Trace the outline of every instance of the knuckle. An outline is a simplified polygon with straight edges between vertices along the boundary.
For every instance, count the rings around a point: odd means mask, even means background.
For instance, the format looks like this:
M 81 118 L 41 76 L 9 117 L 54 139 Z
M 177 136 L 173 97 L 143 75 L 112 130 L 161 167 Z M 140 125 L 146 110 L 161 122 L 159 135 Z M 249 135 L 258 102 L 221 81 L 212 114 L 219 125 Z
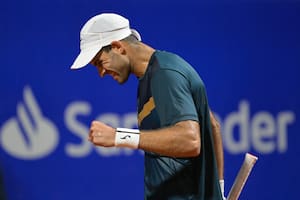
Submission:
M 99 121 L 93 120 L 92 123 L 93 126 L 99 125 L 101 123 Z

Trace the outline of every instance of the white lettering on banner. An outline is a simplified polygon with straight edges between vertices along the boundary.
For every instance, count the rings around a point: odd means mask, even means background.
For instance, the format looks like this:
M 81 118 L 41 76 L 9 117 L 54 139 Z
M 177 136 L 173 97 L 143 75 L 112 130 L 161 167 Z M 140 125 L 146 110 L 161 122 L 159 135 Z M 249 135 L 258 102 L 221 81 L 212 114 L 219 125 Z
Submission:
M 277 116 L 278 127 L 277 128 L 279 134 L 278 135 L 278 151 L 281 153 L 283 153 L 287 151 L 288 147 L 288 139 L 287 135 L 288 133 L 287 128 L 287 124 L 290 124 L 294 122 L 295 120 L 295 115 L 293 112 L 287 111 L 283 111 L 285 112 L 280 112 Z
M 17 117 L 13 117 L 6 121 L 2 127 L 0 131 L 0 143 L 4 150 L 6 150 L 11 156 L 22 159 L 36 159 L 44 157 L 48 155 L 55 150 L 58 143 L 58 131 L 55 125 L 48 119 L 43 115 L 33 94 L 29 87 L 25 87 L 23 93 L 24 99 L 24 103 L 19 103 L 17 107 Z
M 87 139 L 89 130 L 89 126 L 79 121 L 77 117 L 84 116 L 89 116 L 92 110 L 91 105 L 87 102 L 77 101 L 69 104 L 66 109 L 64 117 L 65 119 L 65 123 L 67 127 L 71 132 L 69 132 L 73 134 L 78 137 L 82 141 L 79 144 L 67 143 L 65 149 L 67 155 L 71 157 L 83 157 L 88 156 L 93 148 L 94 148 L 99 155 L 107 157 L 110 156 L 118 156 L 123 154 L 128 155 L 132 155 L 134 150 L 123 148 L 124 149 L 118 148 L 114 148 L 96 147 L 90 143 Z M 96 119 L 110 125 L 114 127 L 124 127 L 133 128 L 137 125 L 136 114 L 132 113 L 126 114 L 122 119 L 119 114 L 113 113 L 107 113 L 105 114 L 99 115 Z
M 224 147 L 227 150 L 231 153 L 235 154 L 250 151 L 251 145 L 252 143 L 252 148 L 257 152 L 264 154 L 268 154 L 272 153 L 277 150 L 280 153 L 286 153 L 288 146 L 288 125 L 292 124 L 295 120 L 295 114 L 291 111 L 283 111 L 279 113 L 276 117 L 273 117 L 272 114 L 266 111 L 262 111 L 258 112 L 253 115 L 252 119 L 250 119 L 250 104 L 247 100 L 242 100 L 239 105 L 239 111 L 230 113 L 226 116 L 223 121 L 221 119 L 217 113 L 216 118 L 220 123 L 222 128 Z M 235 128 L 239 128 L 239 131 L 234 132 Z
M 91 144 L 90 143 L 87 139 L 87 135 L 89 131 L 89 128 L 84 124 L 79 121 L 77 121 L 76 117 L 78 117 L 78 114 L 85 116 L 86 116 L 90 115 L 91 111 L 91 109 L 90 105 L 86 102 L 78 102 L 78 101 L 70 104 L 65 110 L 65 114 L 64 116 L 66 125 L 71 132 L 71 133 L 75 135 L 80 139 L 81 143 L 79 144 L 67 143 L 65 147 L 65 150 L 67 154 L 71 157 L 83 157 L 87 155 L 91 152 L 92 148 Z
M 281 111 L 275 116 L 266 111 L 259 111 L 250 116 L 250 103 L 244 99 L 238 106 L 238 110 L 230 113 L 222 120 L 219 115 L 215 113 L 216 117 L 221 124 L 224 146 L 225 150 L 233 154 L 244 153 L 253 149 L 259 153 L 266 154 L 270 154 L 276 151 L 280 153 L 285 153 L 288 149 L 288 126 L 294 122 L 296 117 L 293 111 Z M 47 156 L 55 150 L 59 142 L 59 132 L 53 122 L 44 116 L 31 90 L 28 86 L 24 88 L 24 103 L 19 103 L 17 107 L 17 117 L 13 117 L 7 120 L 2 126 L 0 130 L 0 146 L 11 156 L 20 159 L 39 159 Z M 75 101 L 68 104 L 64 112 L 64 122 L 70 134 L 80 140 L 78 142 L 66 142 L 64 145 L 66 155 L 73 158 L 82 158 L 90 155 L 93 149 L 101 156 L 107 157 L 124 155 L 129 156 L 133 154 L 135 150 L 124 148 L 114 148 L 96 147 L 87 140 L 90 124 L 83 123 L 79 118 L 86 117 L 90 117 L 92 111 L 92 107 L 89 102 L 81 101 Z M 135 128 L 137 123 L 136 113 L 128 113 L 122 116 L 116 113 L 104 113 L 94 118 L 114 127 L 118 127 Z

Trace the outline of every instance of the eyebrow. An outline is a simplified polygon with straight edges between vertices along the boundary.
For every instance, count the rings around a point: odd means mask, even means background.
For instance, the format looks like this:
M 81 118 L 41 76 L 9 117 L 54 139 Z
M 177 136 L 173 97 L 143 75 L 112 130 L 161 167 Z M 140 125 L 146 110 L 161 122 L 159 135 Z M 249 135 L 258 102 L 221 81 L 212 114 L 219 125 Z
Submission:
M 94 57 L 90 62 L 90 64 L 95 65 L 100 62 L 102 62 L 102 60 L 98 59 L 98 56 L 99 58 L 102 53 L 101 49 Z

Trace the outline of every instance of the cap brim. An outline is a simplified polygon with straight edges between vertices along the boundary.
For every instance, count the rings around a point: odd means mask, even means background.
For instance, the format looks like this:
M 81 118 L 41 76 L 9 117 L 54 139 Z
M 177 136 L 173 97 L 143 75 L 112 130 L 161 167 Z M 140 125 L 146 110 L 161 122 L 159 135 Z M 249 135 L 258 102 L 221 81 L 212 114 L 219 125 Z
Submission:
M 101 48 L 102 47 L 98 48 L 100 47 L 96 48 L 93 48 L 88 50 L 82 51 L 80 53 L 77 57 L 73 64 L 70 68 L 73 69 L 79 69 L 84 67 L 91 62 L 91 61 L 96 55 Z

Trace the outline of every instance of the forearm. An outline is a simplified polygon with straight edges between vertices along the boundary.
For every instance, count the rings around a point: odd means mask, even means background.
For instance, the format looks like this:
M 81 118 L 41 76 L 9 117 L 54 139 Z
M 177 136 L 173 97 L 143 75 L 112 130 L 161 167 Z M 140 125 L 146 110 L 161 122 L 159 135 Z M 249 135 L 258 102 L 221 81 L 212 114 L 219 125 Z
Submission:
M 210 112 L 212 127 L 213 140 L 215 153 L 216 157 L 218 172 L 219 178 L 220 180 L 224 179 L 224 157 L 222 140 L 220 124 L 219 123 L 215 118 L 212 113 L 213 112 Z
M 224 179 L 224 159 L 223 150 L 222 139 L 220 134 L 221 133 L 216 130 L 215 132 L 213 129 L 214 144 L 216 157 L 218 170 L 219 179 Z
M 149 152 L 153 152 L 161 155 L 173 157 L 192 157 L 196 156 L 200 154 L 200 149 L 201 145 L 200 140 L 200 127 L 199 123 L 195 121 L 188 120 L 179 122 L 172 126 L 165 128 L 154 130 L 145 131 L 143 130 L 137 131 L 140 133 L 136 138 L 137 134 L 130 130 L 125 133 L 120 133 L 122 132 L 103 123 L 98 121 L 93 121 L 90 128 L 89 136 L 89 140 L 96 145 L 106 147 L 112 147 L 114 146 L 121 147 L 138 148 Z
M 196 156 L 200 154 L 200 131 L 198 122 L 192 121 L 185 121 L 177 123 L 173 126 L 156 130 L 145 131 L 141 131 L 140 134 L 139 149 L 146 151 L 153 152 L 162 155 L 173 157 L 192 157 Z

